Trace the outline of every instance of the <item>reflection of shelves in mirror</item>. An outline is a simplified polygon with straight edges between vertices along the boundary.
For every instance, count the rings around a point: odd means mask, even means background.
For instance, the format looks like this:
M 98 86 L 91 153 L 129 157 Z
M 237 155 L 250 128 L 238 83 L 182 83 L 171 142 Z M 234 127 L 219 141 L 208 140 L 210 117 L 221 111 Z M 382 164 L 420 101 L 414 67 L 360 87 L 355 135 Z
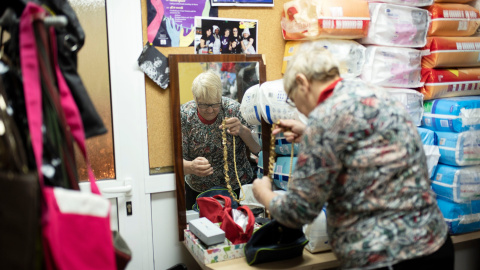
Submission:
M 197 261 L 202 269 L 211 270 L 227 270 L 248 269 L 252 270 L 257 269 L 294 269 L 298 270 L 305 269 L 334 269 L 339 266 L 339 262 L 336 257 L 332 252 L 322 252 L 313 254 L 306 250 L 304 250 L 302 257 L 295 258 L 293 259 L 261 264 L 257 266 L 249 266 L 244 258 L 235 259 L 206 265 L 201 264 Z M 456 244 L 473 240 L 480 239 L 480 231 L 458 235 L 451 236 L 453 243 Z M 195 258 L 195 256 L 191 255 Z

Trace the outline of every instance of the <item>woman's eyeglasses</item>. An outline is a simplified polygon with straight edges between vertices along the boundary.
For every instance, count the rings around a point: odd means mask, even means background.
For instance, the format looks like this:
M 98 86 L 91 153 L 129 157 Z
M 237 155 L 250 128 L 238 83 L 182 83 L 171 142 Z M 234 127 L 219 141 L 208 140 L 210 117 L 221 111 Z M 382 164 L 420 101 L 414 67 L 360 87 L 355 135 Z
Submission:
M 213 109 L 217 109 L 221 107 L 221 103 L 208 104 L 198 103 L 197 105 L 199 109 L 209 109 L 207 108 L 212 107 Z
M 293 100 L 292 100 L 287 96 L 286 100 L 285 101 L 288 105 L 292 107 L 296 107 L 296 106 Z

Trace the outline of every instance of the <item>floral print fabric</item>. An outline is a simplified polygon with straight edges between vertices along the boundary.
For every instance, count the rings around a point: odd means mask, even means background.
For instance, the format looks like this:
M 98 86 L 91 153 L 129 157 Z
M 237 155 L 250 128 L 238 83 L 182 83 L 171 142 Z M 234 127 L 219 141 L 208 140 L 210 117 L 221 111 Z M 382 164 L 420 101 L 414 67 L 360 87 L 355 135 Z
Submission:
M 435 196 L 431 190 L 422 143 L 416 128 L 402 105 L 390 99 L 381 89 L 370 86 L 359 80 L 344 80 L 337 84 L 332 95 L 310 113 L 307 128 L 304 134 L 297 163 L 289 189 L 285 196 L 277 196 L 270 202 L 270 212 L 273 217 L 287 226 L 296 227 L 312 222 L 325 204 L 327 204 L 327 220 L 329 239 L 332 249 L 345 269 L 369 269 L 391 265 L 403 260 L 430 254 L 437 250 L 445 241 L 447 233 L 447 226 L 436 203 Z
M 181 122 L 182 136 L 183 158 L 186 160 L 191 161 L 198 157 L 205 157 L 213 167 L 213 174 L 205 177 L 201 177 L 194 175 L 186 175 L 186 183 L 194 190 L 198 192 L 202 192 L 216 186 L 226 187 L 224 169 L 224 155 L 222 141 L 222 129 L 219 128 L 222 122 L 225 117 L 236 117 L 240 120 L 242 124 L 248 126 L 245 120 L 241 115 L 240 110 L 240 104 L 233 99 L 222 97 L 222 106 L 215 122 L 209 125 L 202 123 L 198 117 L 196 104 L 193 100 L 186 103 L 181 106 Z M 246 154 L 246 145 L 240 137 L 236 135 L 235 140 L 235 153 L 238 176 L 242 184 L 247 184 L 253 180 L 253 171 Z M 235 174 L 233 146 L 233 136 L 227 133 L 227 143 L 229 167 L 230 184 L 233 190 L 240 188 Z

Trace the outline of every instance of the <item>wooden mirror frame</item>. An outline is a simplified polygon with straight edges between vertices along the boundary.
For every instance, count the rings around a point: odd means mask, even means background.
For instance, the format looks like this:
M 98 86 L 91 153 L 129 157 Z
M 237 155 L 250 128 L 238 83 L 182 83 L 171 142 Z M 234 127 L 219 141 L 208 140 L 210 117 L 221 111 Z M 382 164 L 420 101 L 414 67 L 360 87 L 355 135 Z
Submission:
M 228 62 L 259 62 L 259 83 L 261 84 L 266 81 L 266 67 L 263 59 L 263 55 L 257 54 L 228 54 L 212 55 L 190 54 L 173 54 L 168 57 L 169 61 L 170 77 L 170 88 L 172 127 L 174 143 L 174 169 L 176 185 L 177 213 L 178 231 L 179 241 L 184 241 L 184 231 L 187 227 L 186 216 L 185 187 L 183 168 L 182 140 L 180 110 L 180 89 L 179 78 L 180 76 L 178 66 L 179 63 Z M 266 122 L 262 121 L 262 131 L 265 125 L 266 129 L 270 130 L 270 126 Z M 264 164 L 268 164 L 268 155 L 263 157 Z M 262 141 L 269 144 L 269 140 L 265 141 L 262 134 Z M 264 145 L 263 149 L 268 149 L 268 145 Z M 268 167 L 264 171 L 268 172 Z M 241 89 L 243 92 L 247 89 Z

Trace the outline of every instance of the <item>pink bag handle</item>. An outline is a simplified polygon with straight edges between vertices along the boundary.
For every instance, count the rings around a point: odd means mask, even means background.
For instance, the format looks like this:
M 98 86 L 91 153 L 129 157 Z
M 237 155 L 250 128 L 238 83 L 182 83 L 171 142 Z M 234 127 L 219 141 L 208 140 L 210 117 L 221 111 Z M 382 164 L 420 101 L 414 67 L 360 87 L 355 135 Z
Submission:
M 23 78 L 23 84 L 25 99 L 25 103 L 32 145 L 41 186 L 44 186 L 43 175 L 41 171 L 42 163 L 43 141 L 41 127 L 42 129 L 42 93 L 37 50 L 33 25 L 33 21 L 38 19 L 42 20 L 47 16 L 47 12 L 39 6 L 31 2 L 28 2 L 20 18 L 20 34 L 19 38 L 20 46 L 20 59 Z M 53 59 L 59 90 L 60 101 L 67 124 L 84 157 L 88 170 L 88 174 L 92 193 L 100 194 L 86 151 L 84 130 L 79 111 L 58 65 L 55 34 L 53 27 L 50 27 L 49 32 L 53 54 Z

